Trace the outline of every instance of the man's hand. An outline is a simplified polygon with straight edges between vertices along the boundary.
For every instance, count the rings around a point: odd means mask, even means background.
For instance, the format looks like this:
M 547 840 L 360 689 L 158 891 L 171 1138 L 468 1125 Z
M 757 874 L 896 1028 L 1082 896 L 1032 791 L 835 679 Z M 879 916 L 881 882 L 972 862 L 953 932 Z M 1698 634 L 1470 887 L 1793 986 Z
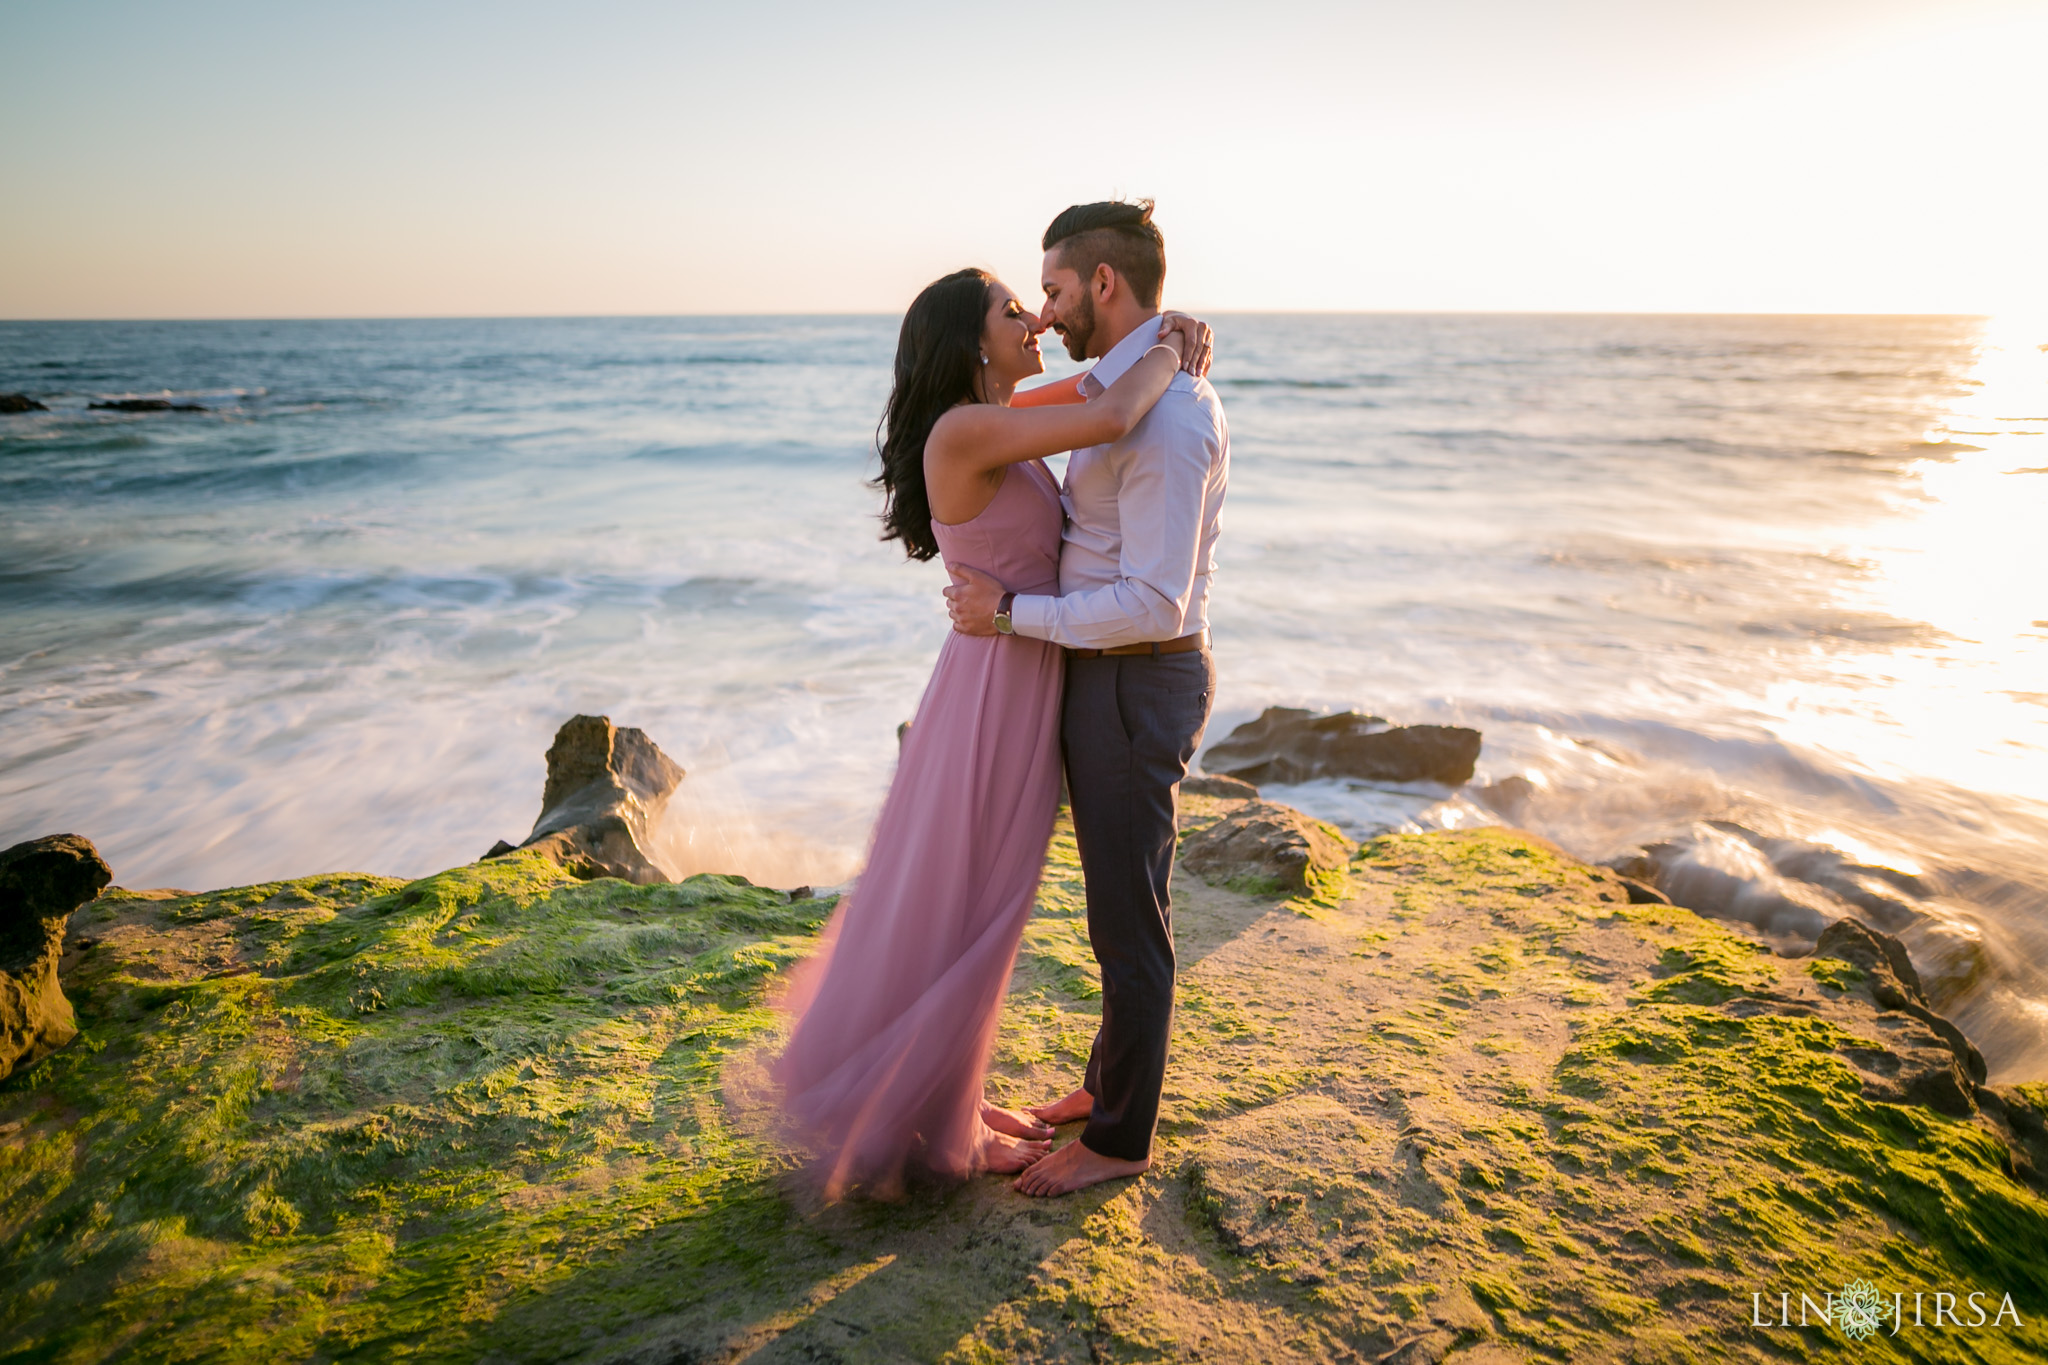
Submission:
M 993 618 L 1005 590 L 997 580 L 971 567 L 962 566 L 951 570 L 955 582 L 944 590 L 954 630 L 964 634 L 978 636 L 996 635 Z

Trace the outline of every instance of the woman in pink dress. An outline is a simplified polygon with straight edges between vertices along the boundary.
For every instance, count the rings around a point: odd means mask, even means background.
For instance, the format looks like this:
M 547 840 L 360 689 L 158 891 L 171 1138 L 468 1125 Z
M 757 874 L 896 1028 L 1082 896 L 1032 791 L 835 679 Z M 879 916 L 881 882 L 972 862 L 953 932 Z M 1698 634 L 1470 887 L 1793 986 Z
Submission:
M 786 1114 L 815 1153 L 828 1198 L 855 1188 L 890 1197 L 913 1166 L 946 1177 L 1021 1170 L 1047 1151 L 1051 1130 L 1024 1115 L 985 1103 L 984 1077 L 1002 1000 L 1035 894 L 1058 803 L 1063 652 L 1056 645 L 1015 635 L 976 637 L 949 633 L 899 756 L 898 769 L 874 830 L 866 870 L 825 927 L 818 953 L 795 971 L 781 1007 L 795 1019 L 791 1039 L 774 1067 Z M 1011 402 L 1018 381 L 1042 372 L 1038 321 L 999 280 L 972 268 L 941 278 L 920 293 L 903 320 L 881 440 L 885 538 L 901 540 L 911 558 L 977 567 L 1017 594 L 1057 594 L 1063 512 L 1058 488 L 1041 457 L 1122 438 L 1162 395 L 1187 354 L 1207 355 L 1207 327 L 1177 314 L 1162 320 L 1162 342 L 1097 399 L 1081 404 L 1074 382 L 1032 391 L 1030 404 Z

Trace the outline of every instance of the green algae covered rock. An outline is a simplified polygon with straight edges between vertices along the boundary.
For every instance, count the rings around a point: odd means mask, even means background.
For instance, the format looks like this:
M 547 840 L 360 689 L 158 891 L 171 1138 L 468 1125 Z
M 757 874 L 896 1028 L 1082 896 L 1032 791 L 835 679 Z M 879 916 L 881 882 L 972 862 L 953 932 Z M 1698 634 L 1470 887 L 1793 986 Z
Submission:
M 111 879 L 111 871 L 88 839 L 66 833 L 23 842 L 0 852 L 0 1079 L 69 1043 L 76 1034 L 73 1010 L 60 985 L 59 970 L 66 921 L 79 906 L 92 900 Z
M 1228 808 L 1221 817 L 1186 835 L 1180 847 L 1180 864 L 1211 879 L 1221 879 L 1247 890 L 1265 889 L 1295 894 L 1321 887 L 1346 867 L 1356 846 L 1337 829 L 1280 804 L 1247 800 Z
M 764 1114 L 756 1061 L 775 1036 L 766 993 L 811 943 L 830 906 L 714 876 L 652 887 L 578 878 L 527 852 L 406 884 L 368 876 L 322 877 L 196 896 L 111 894 L 77 917 L 73 932 L 97 939 L 68 978 L 82 1034 L 0 1088 L 0 1357 L 45 1360 L 697 1361 L 2035 1359 L 2048 1349 L 2048 1202 L 2021 1182 L 1991 1121 L 1873 1097 L 1886 1052 L 1921 1022 L 1874 1005 L 1843 972 L 1782 960 L 1682 909 L 1631 904 L 1615 879 L 1522 834 L 1487 830 L 1377 840 L 1311 900 L 1178 881 L 1179 1016 L 1153 1172 L 1054 1203 L 1026 1201 L 995 1178 L 915 1191 L 903 1203 L 818 1206 Z M 1060 1094 L 1079 1075 L 1100 1010 L 1071 831 L 1061 825 L 1014 976 L 989 1085 L 1004 1103 Z M 1795 1310 L 1860 1278 L 1890 1293 L 2010 1295 L 2023 1322 L 1859 1342 Z

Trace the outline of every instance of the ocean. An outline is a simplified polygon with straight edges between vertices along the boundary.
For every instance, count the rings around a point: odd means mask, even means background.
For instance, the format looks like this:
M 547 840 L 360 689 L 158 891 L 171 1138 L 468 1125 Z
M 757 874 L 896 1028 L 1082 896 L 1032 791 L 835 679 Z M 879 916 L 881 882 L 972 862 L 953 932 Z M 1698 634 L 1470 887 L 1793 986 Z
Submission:
M 876 536 L 872 443 L 895 337 L 886 316 L 0 324 L 0 392 L 34 396 L 50 410 L 0 417 L 0 844 L 66 830 L 94 839 L 124 885 L 203 888 L 344 869 L 414 876 L 467 860 L 531 827 L 553 729 L 579 711 L 642 727 L 689 770 L 659 851 L 675 872 L 736 871 L 775 886 L 849 879 L 946 624 L 940 568 L 909 563 Z M 1767 908 L 1890 886 L 1930 993 L 1981 1044 L 2000 1080 L 2048 1078 L 2048 577 L 2039 568 L 2048 501 L 2048 329 L 1963 317 L 1224 315 L 1213 375 L 1233 429 L 1233 475 L 1212 618 L 1221 686 L 1212 740 L 1271 704 L 1343 709 L 1483 730 L 1478 785 L 1520 775 L 1535 787 L 1518 821 L 1593 859 L 1663 842 L 1721 878 L 1725 914 L 1796 950 Z M 1468 791 L 1323 782 L 1271 792 L 1360 834 L 1496 820 Z M 91 403 L 161 397 L 202 411 L 119 412 Z M 1786 848 L 1834 856 L 1829 891 Z

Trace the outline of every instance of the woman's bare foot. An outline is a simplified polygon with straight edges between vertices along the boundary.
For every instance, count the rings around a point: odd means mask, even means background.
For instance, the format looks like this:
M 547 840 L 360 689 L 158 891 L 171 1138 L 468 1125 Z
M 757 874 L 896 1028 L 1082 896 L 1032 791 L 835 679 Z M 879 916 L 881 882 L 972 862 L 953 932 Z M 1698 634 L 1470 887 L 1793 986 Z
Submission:
M 1030 1141 L 996 1132 L 984 1125 L 981 1160 L 985 1171 L 998 1174 L 1012 1174 L 1023 1171 L 1046 1156 L 1050 1149 L 1050 1143 L 1045 1141 Z
M 999 1107 L 984 1101 L 981 1110 L 981 1119 L 984 1124 L 998 1133 L 1020 1138 L 1048 1141 L 1055 1134 L 1051 1125 L 1038 1121 L 1023 1111 Z
M 1088 1118 L 1093 1109 L 1093 1096 L 1084 1088 L 1078 1088 L 1064 1098 L 1044 1105 L 1027 1107 L 1025 1112 L 1044 1123 L 1055 1126 Z
M 1026 1168 L 1012 1186 L 1026 1195 L 1041 1197 L 1061 1196 L 1104 1181 L 1141 1174 L 1149 1168 L 1149 1158 L 1135 1161 L 1114 1159 L 1097 1154 L 1077 1139 Z

